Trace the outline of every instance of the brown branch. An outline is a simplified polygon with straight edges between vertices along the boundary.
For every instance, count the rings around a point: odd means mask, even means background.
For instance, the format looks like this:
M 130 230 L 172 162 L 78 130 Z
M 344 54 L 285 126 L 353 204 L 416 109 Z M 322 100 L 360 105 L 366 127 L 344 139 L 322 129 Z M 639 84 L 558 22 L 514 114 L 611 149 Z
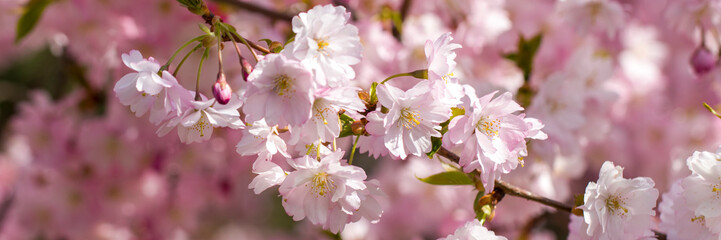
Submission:
M 249 12 L 261 14 L 268 17 L 272 19 L 286 21 L 288 22 L 292 21 L 293 16 L 285 13 L 281 13 L 255 4 L 238 0 L 213 0 L 214 2 L 225 3 L 248 11 Z
M 563 203 L 550 199 L 540 196 L 534 194 L 530 192 L 510 184 L 501 180 L 495 180 L 495 186 L 503 190 L 506 194 L 523 198 L 529 200 L 537 202 L 547 206 L 553 207 L 560 210 L 563 210 L 570 213 L 573 207 Z
M 544 205 L 552 207 L 569 212 L 573 209 L 573 207 L 563 203 L 550 199 L 537 195 L 503 181 L 499 180 L 495 180 L 495 184 L 496 188 L 502 189 L 506 194 L 522 198 L 543 204 Z M 441 147 L 436 154 L 444 157 L 458 164 L 460 159 L 456 154 L 449 151 L 443 147 Z M 470 173 L 474 181 L 478 181 L 478 177 L 479 173 L 475 171 Z M 475 183 L 478 185 L 478 182 Z

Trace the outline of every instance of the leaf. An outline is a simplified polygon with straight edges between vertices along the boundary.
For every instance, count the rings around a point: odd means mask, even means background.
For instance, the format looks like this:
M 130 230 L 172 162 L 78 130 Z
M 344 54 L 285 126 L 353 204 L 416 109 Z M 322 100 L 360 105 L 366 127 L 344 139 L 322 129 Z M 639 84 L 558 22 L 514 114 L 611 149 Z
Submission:
M 476 220 L 477 218 L 480 222 L 483 218 L 484 220 L 484 215 L 482 209 L 481 210 L 482 205 L 480 204 L 480 200 L 485 194 L 485 192 L 483 191 L 479 191 L 476 196 L 474 200 L 473 206 L 474 212 L 476 215 Z
M 432 148 L 431 149 L 428 153 L 426 153 L 429 158 L 433 158 L 434 154 L 441 148 L 442 144 L 442 136 L 441 138 L 437 137 L 431 137 Z
M 523 71 L 524 79 L 525 81 L 529 81 L 532 70 L 533 60 L 540 46 L 542 39 L 542 34 L 538 34 L 530 39 L 526 39 L 525 37 L 521 36 L 519 40 L 516 52 L 507 53 L 502 56 L 509 60 L 514 62 L 517 67 Z
M 272 40 L 265 38 L 267 39 L 262 39 L 258 40 L 259 42 L 262 41 L 266 43 L 269 48 L 273 42 Z
M 43 13 L 45 9 L 53 0 L 30 0 L 25 7 L 25 10 L 18 21 L 16 29 L 16 34 L 15 43 L 18 43 L 33 30 Z
M 377 82 L 373 82 L 369 91 L 370 99 L 370 104 L 372 104 L 376 103 L 378 99 L 377 97 L 377 93 L 376 89 L 378 85 L 378 83 Z
M 340 114 L 339 118 L 341 122 L 341 131 L 339 135 L 339 139 L 340 138 L 348 136 L 355 135 L 352 130 L 352 124 L 355 120 L 349 116 L 345 114 Z
M 429 184 L 438 185 L 473 185 L 474 183 L 472 179 L 468 177 L 465 173 L 458 171 L 449 171 L 443 172 L 424 178 L 420 178 L 416 177 L 420 180 Z

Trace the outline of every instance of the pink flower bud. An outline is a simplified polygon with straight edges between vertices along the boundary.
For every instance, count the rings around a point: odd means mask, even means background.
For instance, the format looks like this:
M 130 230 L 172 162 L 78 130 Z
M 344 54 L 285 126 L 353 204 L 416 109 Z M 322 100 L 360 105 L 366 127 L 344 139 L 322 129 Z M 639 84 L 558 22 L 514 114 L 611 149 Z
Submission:
M 227 84 L 225 75 L 222 72 L 218 74 L 218 77 L 216 82 L 213 86 L 213 94 L 218 103 L 219 103 L 223 105 L 227 104 L 230 100 L 231 99 L 232 91 L 231 87 Z
M 253 67 L 245 58 L 241 58 L 240 61 L 241 62 L 243 79 L 244 79 L 247 81 L 249 74 L 253 71 Z
M 716 59 L 713 53 L 710 52 L 707 48 L 703 46 L 699 46 L 694 52 L 691 57 L 690 63 L 695 73 L 699 75 L 703 75 L 709 72 L 715 67 Z

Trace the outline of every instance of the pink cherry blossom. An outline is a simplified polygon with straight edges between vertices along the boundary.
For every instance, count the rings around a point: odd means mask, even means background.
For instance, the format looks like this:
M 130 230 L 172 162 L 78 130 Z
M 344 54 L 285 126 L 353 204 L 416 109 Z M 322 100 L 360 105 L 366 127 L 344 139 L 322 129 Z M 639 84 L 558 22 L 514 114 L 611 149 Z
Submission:
M 448 131 L 444 138 L 445 143 L 464 144 L 463 152 L 460 157 L 460 164 L 466 172 L 479 171 L 486 189 L 493 189 L 495 179 L 500 178 L 500 174 L 505 174 L 516 168 L 519 163 L 523 165 L 523 157 L 527 155 L 526 144 L 526 138 L 545 139 L 546 135 L 540 130 L 543 126 L 537 119 L 527 118 L 522 114 L 513 114 L 524 109 L 512 100 L 511 93 L 505 93 L 494 99 L 495 91 L 480 98 L 475 98 L 475 93 L 470 89 L 464 103 L 465 114 L 454 118 L 448 125 Z
M 306 66 L 313 71 L 315 82 L 321 86 L 328 86 L 332 87 L 341 86 L 351 79 L 355 78 L 355 72 L 350 66 L 360 62 L 362 49 L 357 27 L 348 23 L 350 15 L 343 6 L 319 5 L 305 13 L 301 13 L 292 19 L 292 29 L 295 34 L 295 40 L 284 49 L 284 53 L 299 60 Z
M 430 150 L 431 144 L 431 137 L 441 137 L 441 133 L 434 128 L 438 124 L 448 119 L 450 112 L 450 108 L 434 100 L 427 88 L 423 85 L 419 84 L 405 92 L 392 86 L 381 85 L 377 86 L 378 102 L 389 109 L 388 113 L 371 113 L 367 127 L 368 132 L 375 135 L 384 135 L 385 146 L 393 156 L 404 159 L 409 155 L 421 156 Z
M 616 166 L 610 161 L 606 161 L 601 168 L 598 181 L 589 183 L 584 194 L 584 204 L 581 208 L 584 213 L 584 221 L 588 226 L 586 230 L 587 236 L 600 239 L 615 239 L 636 238 L 653 235 L 650 230 L 651 219 L 656 213 L 653 209 L 659 194 L 658 190 L 654 188 L 654 182 L 648 177 L 639 177 L 632 179 L 623 179 L 623 168 Z
M 355 166 L 343 165 L 341 159 L 344 153 L 340 151 L 323 157 L 318 161 L 310 156 L 306 156 L 296 159 L 289 159 L 288 163 L 296 170 L 289 173 L 281 185 L 279 191 L 283 198 L 282 204 L 288 214 L 298 221 L 307 218 L 312 223 L 318 225 L 335 233 L 341 231 L 346 223 L 358 221 L 362 218 L 377 222 L 382 212 L 376 198 L 380 193 L 377 187 L 377 183 L 365 182 L 366 176 L 364 170 Z
M 272 54 L 267 56 L 257 64 L 255 68 L 248 78 L 248 88 L 245 93 L 244 98 L 244 102 L 249 103 L 243 106 L 243 110 L 246 115 L 246 121 L 251 122 L 257 121 L 264 118 L 269 125 L 277 125 L 284 126 L 289 124 L 293 126 L 300 126 L 311 118 L 314 88 L 312 82 L 311 73 L 296 60 L 289 59 L 282 55 L 278 54 Z

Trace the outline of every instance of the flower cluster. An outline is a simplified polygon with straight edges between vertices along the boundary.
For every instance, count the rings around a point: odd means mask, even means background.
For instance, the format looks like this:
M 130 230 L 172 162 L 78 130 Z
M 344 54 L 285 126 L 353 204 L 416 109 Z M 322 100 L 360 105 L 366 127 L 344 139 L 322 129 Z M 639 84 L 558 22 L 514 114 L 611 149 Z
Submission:
M 315 6 L 314 1 L 206 1 L 202 0 L 52 1 L 9 0 L 0 3 L 0 27 L 15 28 L 16 36 L 0 35 L 0 107 L 0 131 L 4 134 L 0 140 L 0 239 L 321 239 L 327 237 L 347 239 L 467 239 L 564 238 L 552 208 L 571 211 L 568 239 L 635 239 L 665 236 L 669 239 L 718 239 L 721 234 L 721 166 L 721 149 L 714 152 L 692 151 L 711 147 L 721 140 L 718 109 L 719 89 L 718 33 L 721 28 L 721 5 L 717 0 L 655 1 L 585 0 L 537 1 L 515 0 L 391 1 L 341 1 Z M 599 168 L 598 180 L 587 184 L 585 194 L 572 206 L 574 191 L 594 177 Z M 164 57 L 182 40 L 186 41 L 165 61 Z M 29 49 L 39 54 L 16 58 Z M 699 106 L 707 101 L 712 115 Z M 35 82 L 51 76 L 54 81 Z M 40 86 L 46 90 L 25 92 Z

